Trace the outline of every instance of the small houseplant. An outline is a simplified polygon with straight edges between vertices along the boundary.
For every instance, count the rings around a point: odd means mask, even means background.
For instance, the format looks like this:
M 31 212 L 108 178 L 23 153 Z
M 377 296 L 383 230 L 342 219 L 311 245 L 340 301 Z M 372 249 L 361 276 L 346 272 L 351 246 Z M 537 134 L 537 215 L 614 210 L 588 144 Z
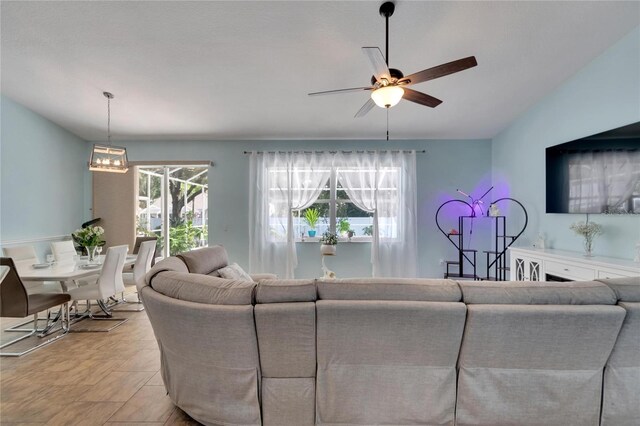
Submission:
M 329 231 L 325 231 L 320 239 L 321 247 L 321 251 L 322 255 L 335 255 L 336 251 L 336 246 L 338 242 L 338 238 L 336 234 Z
M 316 226 L 320 216 L 319 210 L 316 208 L 309 208 L 305 210 L 303 218 L 304 220 L 310 228 L 308 232 L 309 237 L 313 238 L 316 234 Z
M 573 223 L 570 227 L 571 230 L 584 237 L 584 242 L 585 256 L 589 257 L 592 256 L 593 242 L 596 236 L 603 233 L 602 226 L 594 222 L 589 222 L 587 217 L 587 222 L 579 222 Z
M 339 234 L 344 236 L 345 235 L 350 231 L 350 224 L 347 218 L 340 218 L 338 221 L 337 225 L 338 231 Z

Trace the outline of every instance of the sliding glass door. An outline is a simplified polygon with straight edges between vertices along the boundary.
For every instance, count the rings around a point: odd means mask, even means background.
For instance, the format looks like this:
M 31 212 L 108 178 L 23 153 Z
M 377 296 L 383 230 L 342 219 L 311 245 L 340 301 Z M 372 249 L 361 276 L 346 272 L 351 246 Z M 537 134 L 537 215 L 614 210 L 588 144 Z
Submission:
M 166 257 L 207 245 L 208 201 L 208 167 L 198 166 L 181 166 L 160 165 L 156 166 L 138 166 L 138 202 L 136 218 L 136 229 L 137 235 L 158 236 L 159 251 Z

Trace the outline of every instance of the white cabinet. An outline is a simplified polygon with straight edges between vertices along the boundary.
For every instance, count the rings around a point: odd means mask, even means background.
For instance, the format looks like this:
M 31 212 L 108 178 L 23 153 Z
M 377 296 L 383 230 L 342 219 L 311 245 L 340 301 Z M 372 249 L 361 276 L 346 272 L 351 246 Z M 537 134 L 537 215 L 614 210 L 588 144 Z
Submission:
M 587 281 L 596 279 L 640 276 L 640 264 L 629 260 L 597 256 L 591 257 L 584 257 L 582 253 L 551 249 L 516 248 L 512 246 L 509 250 L 510 260 L 510 279 L 516 281 L 546 281 L 554 277 L 574 281 Z
M 511 263 L 510 268 L 511 274 L 510 279 L 517 281 L 540 281 L 545 279 L 542 273 L 542 260 L 525 254 L 525 255 L 520 254 L 516 255 L 512 253 L 511 256 Z

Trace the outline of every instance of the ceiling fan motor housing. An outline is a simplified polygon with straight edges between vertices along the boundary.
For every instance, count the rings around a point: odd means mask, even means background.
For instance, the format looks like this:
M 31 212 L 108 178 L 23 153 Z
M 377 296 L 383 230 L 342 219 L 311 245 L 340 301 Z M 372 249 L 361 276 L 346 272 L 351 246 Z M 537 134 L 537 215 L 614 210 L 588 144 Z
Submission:
M 392 80 L 392 81 L 388 82 L 391 83 L 400 79 L 404 77 L 404 74 L 400 70 L 392 68 L 389 68 L 390 76 Z M 371 84 L 374 85 L 377 81 L 376 77 L 372 75 L 371 80 Z
M 393 2 L 384 2 L 380 7 L 379 11 L 380 15 L 386 18 L 387 18 L 393 15 L 395 8 L 395 6 Z

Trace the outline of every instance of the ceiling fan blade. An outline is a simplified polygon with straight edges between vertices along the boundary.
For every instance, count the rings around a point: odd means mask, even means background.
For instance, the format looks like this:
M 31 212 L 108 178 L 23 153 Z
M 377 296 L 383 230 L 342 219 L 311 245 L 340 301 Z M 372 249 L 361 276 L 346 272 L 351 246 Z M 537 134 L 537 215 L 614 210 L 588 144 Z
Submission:
M 355 115 L 354 118 L 360 118 L 367 114 L 375 105 L 374 101 L 370 98 L 360 109 Z
M 404 92 L 403 99 L 407 100 L 423 105 L 434 108 L 435 107 L 442 103 L 442 101 L 436 98 L 421 92 L 416 91 L 408 88 L 403 88 Z
M 359 87 L 355 88 L 350 88 L 333 90 L 317 92 L 310 93 L 307 95 L 312 96 L 322 95 L 335 94 L 346 93 L 364 91 L 368 91 L 372 90 L 372 87 Z
M 388 66 L 384 57 L 382 53 L 378 47 L 363 47 L 362 50 L 369 60 L 374 75 L 379 82 L 381 78 L 390 79 L 390 72 Z
M 458 72 L 462 71 L 469 68 L 475 67 L 477 63 L 475 56 L 469 56 L 471 57 L 464 58 L 414 73 L 399 80 L 399 84 L 415 84 L 434 79 Z

